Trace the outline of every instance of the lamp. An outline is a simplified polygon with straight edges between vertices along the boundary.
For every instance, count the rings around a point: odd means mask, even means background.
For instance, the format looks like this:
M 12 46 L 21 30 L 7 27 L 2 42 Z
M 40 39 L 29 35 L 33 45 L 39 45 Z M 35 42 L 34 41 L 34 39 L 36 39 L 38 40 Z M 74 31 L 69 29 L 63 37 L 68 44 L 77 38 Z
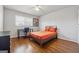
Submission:
M 35 8 L 36 11 L 39 11 L 40 9 L 38 5 L 36 5 Z

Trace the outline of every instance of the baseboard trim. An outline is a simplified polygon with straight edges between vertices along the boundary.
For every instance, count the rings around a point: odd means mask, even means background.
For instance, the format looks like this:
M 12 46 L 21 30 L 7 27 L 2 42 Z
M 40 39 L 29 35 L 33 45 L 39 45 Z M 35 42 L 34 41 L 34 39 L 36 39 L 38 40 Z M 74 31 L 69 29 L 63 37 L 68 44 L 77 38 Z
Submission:
M 9 38 L 12 39 L 16 39 L 18 37 L 11 37 L 13 38 Z
M 17 37 L 12 37 L 9 39 L 14 39 L 19 38 Z M 24 38 L 24 36 L 19 37 L 21 38 Z
M 62 39 L 64 40 L 71 41 L 77 43 L 79 42 L 77 41 L 72 40 Z
M 79 41 L 75 41 L 70 39 L 70 40 L 67 39 L 69 38 L 64 38 L 58 37 L 58 39 L 59 39 L 70 41 L 74 42 L 79 44 Z M 11 37 L 13 38 L 10 39 L 15 39 L 19 37 Z M 22 36 L 19 38 L 24 38 L 24 36 Z
M 75 41 L 70 39 L 70 40 L 67 39 L 69 38 L 59 38 L 59 39 L 70 41 L 74 42 L 79 44 L 79 41 Z

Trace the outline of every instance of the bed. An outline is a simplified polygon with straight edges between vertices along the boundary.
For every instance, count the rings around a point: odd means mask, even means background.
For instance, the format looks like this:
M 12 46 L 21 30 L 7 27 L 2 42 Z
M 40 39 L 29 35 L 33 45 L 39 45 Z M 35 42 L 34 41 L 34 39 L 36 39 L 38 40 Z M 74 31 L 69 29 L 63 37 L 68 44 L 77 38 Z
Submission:
M 31 36 L 33 39 L 35 41 L 41 45 L 41 46 L 45 43 L 53 39 L 56 39 L 57 37 L 57 28 L 55 26 L 55 28 L 52 26 L 46 26 L 44 31 L 32 32 L 31 31 Z

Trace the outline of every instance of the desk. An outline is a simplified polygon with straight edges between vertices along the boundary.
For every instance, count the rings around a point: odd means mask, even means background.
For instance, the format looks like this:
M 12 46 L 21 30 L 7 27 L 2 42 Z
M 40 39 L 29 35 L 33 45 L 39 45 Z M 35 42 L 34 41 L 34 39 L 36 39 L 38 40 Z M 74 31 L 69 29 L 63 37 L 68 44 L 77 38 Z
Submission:
M 24 34 L 24 29 L 18 29 L 17 31 L 17 35 L 18 39 L 19 39 L 21 35 L 20 35 L 22 31 Z M 22 34 L 22 36 L 23 36 L 23 35 Z
M 31 32 L 35 32 L 40 30 L 39 27 L 30 27 Z
M 26 37 L 26 33 L 24 29 L 18 29 L 17 31 L 17 35 L 18 39 L 23 36 L 24 37 Z M 29 32 L 34 31 L 31 29 L 29 29 Z M 22 35 L 22 33 L 23 33 L 23 34 Z
M 19 40 L 20 37 L 24 37 L 22 36 L 26 37 L 26 34 L 24 29 L 17 29 L 17 36 Z M 29 27 L 29 31 L 28 32 L 38 31 L 40 29 L 37 27 Z M 22 33 L 23 33 L 23 34 L 22 35 Z

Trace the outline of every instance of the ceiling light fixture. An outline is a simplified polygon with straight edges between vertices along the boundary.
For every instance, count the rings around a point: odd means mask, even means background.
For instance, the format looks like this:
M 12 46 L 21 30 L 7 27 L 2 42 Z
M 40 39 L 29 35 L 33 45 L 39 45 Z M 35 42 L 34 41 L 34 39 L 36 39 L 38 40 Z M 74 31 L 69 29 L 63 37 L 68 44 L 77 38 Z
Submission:
M 37 11 L 41 10 L 40 9 L 38 5 L 36 6 L 35 7 L 36 12 Z

